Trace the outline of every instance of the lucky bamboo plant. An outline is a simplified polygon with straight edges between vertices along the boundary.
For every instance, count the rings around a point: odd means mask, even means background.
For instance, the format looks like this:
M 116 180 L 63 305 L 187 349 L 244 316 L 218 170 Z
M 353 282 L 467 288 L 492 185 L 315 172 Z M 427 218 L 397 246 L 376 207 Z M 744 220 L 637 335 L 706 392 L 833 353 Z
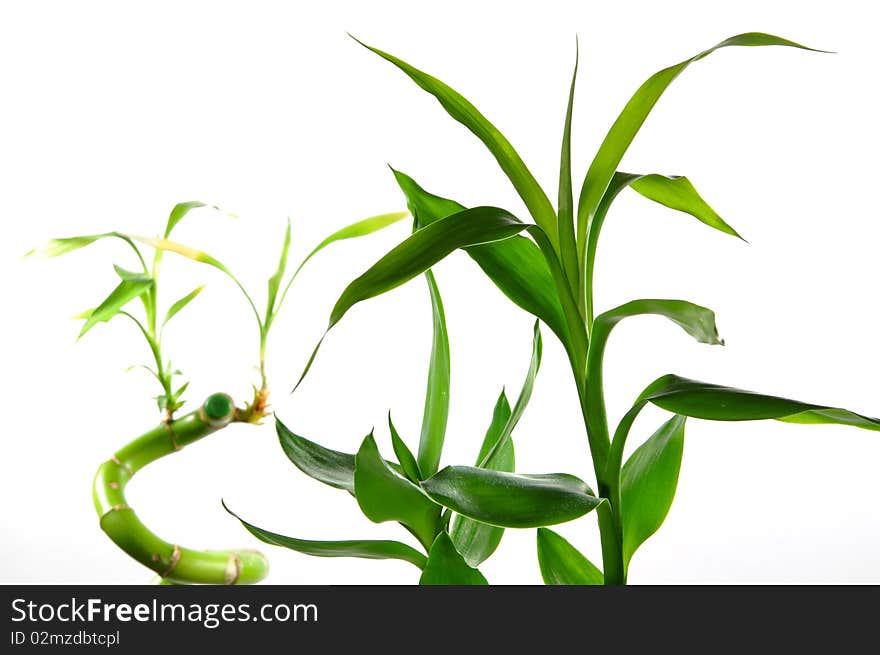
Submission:
M 309 476 L 325 484 L 350 492 L 367 518 L 375 522 L 396 521 L 414 536 L 424 552 L 398 541 L 386 540 L 318 541 L 285 536 L 256 526 L 238 517 L 246 529 L 262 541 L 310 555 L 325 557 L 357 557 L 371 559 L 398 559 L 411 563 L 421 571 L 419 584 L 488 584 L 477 567 L 495 552 L 503 536 L 503 528 L 491 525 L 461 514 L 452 519 L 450 510 L 425 493 L 421 487 L 429 478 L 439 488 L 446 483 L 451 491 L 465 489 L 487 471 L 513 472 L 514 468 L 513 431 L 527 406 L 540 365 L 542 344 L 539 326 L 535 323 L 530 365 L 522 388 L 512 410 L 504 389 L 500 394 L 474 466 L 464 477 L 437 474 L 445 438 L 450 396 L 450 348 L 442 299 L 433 272 L 425 271 L 431 301 L 433 336 L 428 369 L 428 379 L 418 451 L 415 456 L 399 434 L 388 413 L 388 426 L 396 463 L 382 458 L 372 431 L 365 437 L 356 455 L 329 449 L 298 435 L 276 416 L 276 426 L 282 448 L 293 464 Z
M 291 227 L 288 219 L 277 268 L 268 280 L 266 310 L 261 314 L 252 297 L 227 266 L 209 254 L 170 240 L 171 232 L 190 211 L 207 206 L 199 201 L 177 204 L 171 212 L 161 238 L 146 238 L 115 232 L 55 239 L 28 254 L 52 257 L 74 251 L 106 238 L 117 238 L 130 247 L 141 270 L 135 272 L 113 265 L 120 282 L 99 305 L 77 316 L 85 320 L 78 337 L 83 336 L 99 323 L 123 316 L 133 323 L 145 339 L 153 359 L 153 365 L 143 365 L 158 381 L 162 391 L 155 399 L 161 414 L 160 423 L 124 446 L 98 468 L 93 485 L 93 498 L 101 528 L 114 543 L 133 558 L 156 573 L 159 584 L 248 584 L 260 581 L 268 573 L 268 561 L 261 553 L 251 550 L 197 551 L 161 539 L 144 525 L 126 500 L 125 487 L 133 475 L 145 466 L 233 423 L 259 424 L 269 413 L 269 388 L 266 370 L 266 348 L 269 331 L 297 274 L 315 254 L 331 243 L 372 233 L 404 218 L 408 213 L 401 212 L 371 217 L 348 226 L 332 234 L 313 249 L 284 284 L 291 237 Z M 185 405 L 183 397 L 188 381 L 174 389 L 173 378 L 182 374 L 164 357 L 164 327 L 205 288 L 201 285 L 170 305 L 160 322 L 158 294 L 162 256 L 166 250 L 219 269 L 238 286 L 254 315 L 259 329 L 259 386 L 254 385 L 253 397 L 238 408 L 227 393 L 213 393 L 196 409 L 182 416 L 175 416 Z M 149 267 L 138 244 L 152 247 L 153 257 Z M 130 306 L 138 298 L 142 303 L 142 315 L 139 319 Z
M 508 140 L 469 102 L 445 83 L 378 49 L 364 46 L 397 67 L 485 144 L 517 191 L 534 222 L 523 222 L 508 211 L 487 205 L 468 209 L 455 201 L 427 192 L 404 173 L 394 172 L 419 229 L 347 286 L 331 313 L 328 330 L 357 302 L 382 294 L 426 271 L 456 249 L 464 249 L 509 299 L 544 322 L 560 339 L 569 360 L 583 418 L 597 489 L 595 493 L 582 481 L 564 474 L 537 477 L 466 467 L 449 467 L 419 482 L 422 489 L 433 500 L 459 514 L 498 527 L 541 527 L 575 519 L 596 508 L 602 547 L 601 570 L 550 529 L 538 530 L 538 559 L 545 582 L 556 584 L 626 584 L 628 564 L 639 546 L 660 527 L 672 503 L 680 468 L 686 417 L 724 421 L 772 419 L 798 423 L 836 423 L 880 431 L 880 421 L 841 409 L 800 402 L 667 375 L 650 383 L 611 433 L 604 403 L 603 356 L 612 328 L 622 319 L 651 313 L 671 320 L 700 343 L 720 344 L 713 311 L 684 300 L 656 299 L 635 300 L 596 315 L 593 288 L 596 253 L 601 230 L 615 197 L 627 187 L 660 204 L 688 214 L 710 227 L 733 236 L 739 236 L 699 195 L 686 177 L 622 172 L 617 167 L 650 111 L 670 83 L 690 65 L 727 46 L 783 46 L 812 50 L 789 40 L 762 33 L 744 33 L 652 75 L 629 100 L 610 129 L 588 168 L 575 205 L 572 187 L 570 141 L 577 63 L 570 89 L 563 130 L 558 201 L 556 209 Z M 624 449 L 636 415 L 650 403 L 674 414 L 624 462 Z

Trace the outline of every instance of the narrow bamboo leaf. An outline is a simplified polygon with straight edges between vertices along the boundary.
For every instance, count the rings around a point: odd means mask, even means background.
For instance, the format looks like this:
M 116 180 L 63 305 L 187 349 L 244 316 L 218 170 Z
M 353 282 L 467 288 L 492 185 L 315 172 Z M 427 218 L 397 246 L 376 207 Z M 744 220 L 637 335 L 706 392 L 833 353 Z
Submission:
M 288 281 L 273 313 L 277 314 L 283 304 L 287 294 L 299 273 L 310 259 L 326 247 L 339 241 L 366 236 L 398 222 L 407 216 L 408 212 L 396 212 L 370 217 L 356 222 L 338 230 L 319 243 L 301 262 Z M 319 342 L 302 374 L 297 387 L 309 369 L 320 346 Z M 271 320 L 266 322 L 271 325 Z
M 676 415 L 664 424 L 644 443 L 633 453 L 623 467 L 621 475 L 621 511 L 623 534 L 623 547 L 624 567 L 628 566 L 630 559 L 640 545 L 658 530 L 666 517 L 674 499 L 681 465 L 684 442 L 685 416 Z
M 449 536 L 446 532 L 440 532 L 437 536 L 430 548 L 429 555 L 420 580 L 419 585 L 487 585 L 488 583 L 484 576 L 476 569 L 471 567 L 458 552 Z
M 512 441 L 509 441 L 510 447 L 505 447 L 497 451 L 493 457 L 489 458 L 489 453 L 493 451 L 503 434 L 512 416 L 512 411 L 504 389 L 502 389 L 494 407 L 491 421 L 483 440 L 476 462 L 477 467 L 485 460 L 484 468 L 512 472 L 514 468 L 514 450 L 512 446 Z
M 122 280 L 118 286 L 114 289 L 104 301 L 89 314 L 79 334 L 79 339 L 98 323 L 108 321 L 120 312 L 126 304 L 138 297 L 153 286 L 154 282 L 151 277 L 143 275 L 136 278 Z
M 813 49 L 783 38 L 766 34 L 752 32 L 731 37 L 689 59 L 655 73 L 639 88 L 626 105 L 610 129 L 594 158 L 587 173 L 580 193 L 578 209 L 578 245 L 582 254 L 584 250 L 589 223 L 595 214 L 619 163 L 653 107 L 671 82 L 692 63 L 702 59 L 718 49 L 730 46 L 786 46 L 809 50 Z
M 588 277 L 585 283 L 588 300 L 588 305 L 592 305 L 592 280 L 599 237 L 606 217 L 611 205 L 622 190 L 629 186 L 644 196 L 668 207 L 689 214 L 705 224 L 727 234 L 742 238 L 739 234 L 716 213 L 702 198 L 687 178 L 678 176 L 667 176 L 656 174 L 634 174 L 617 171 L 613 176 L 590 223 L 587 238 L 585 261 L 585 272 Z
M 423 478 L 417 460 L 400 436 L 393 423 L 389 411 L 388 418 L 388 423 L 392 440 L 392 445 L 396 456 L 407 478 L 416 483 L 417 483 Z
M 394 224 L 407 217 L 408 212 L 394 212 L 374 216 L 361 220 L 342 228 L 328 236 L 315 247 L 300 264 L 300 268 L 315 255 L 329 245 L 336 242 L 368 235 Z
M 114 231 L 100 234 L 69 237 L 52 239 L 42 246 L 32 249 L 23 256 L 28 257 L 46 257 L 44 258 L 56 257 L 79 249 L 87 246 L 99 240 L 106 238 L 118 238 L 124 241 L 135 251 L 141 264 L 146 268 L 144 261 L 138 249 L 131 239 L 126 235 Z
M 682 300 L 656 299 L 644 299 L 628 302 L 595 318 L 591 348 L 603 347 L 608 335 L 615 325 L 624 319 L 633 316 L 650 314 L 662 316 L 677 324 L 698 342 L 711 345 L 724 345 L 718 334 L 714 312 L 707 308 Z
M 511 144 L 496 127 L 485 118 L 473 105 L 457 92 L 441 81 L 389 54 L 357 41 L 365 47 L 400 69 L 421 88 L 435 97 L 450 116 L 471 131 L 490 151 L 519 194 L 536 223 L 547 233 L 554 246 L 558 243 L 556 228 L 556 215 L 546 195 Z
M 252 299 L 236 276 L 221 262 L 216 258 L 207 253 L 185 245 L 166 239 L 134 236 L 133 239 L 155 248 L 158 251 L 169 251 L 193 260 L 213 267 L 227 275 L 236 285 L 245 297 L 262 330 L 263 320 Z
M 375 522 L 398 521 L 410 530 L 427 549 L 433 543 L 442 508 L 433 502 L 422 492 L 420 488 L 396 472 L 381 458 L 374 438 L 371 433 L 364 440 L 355 458 L 354 486 L 356 499 L 365 516 Z
M 571 166 L 571 127 L 574 97 L 578 66 L 578 48 L 576 39 L 576 54 L 565 119 L 562 142 L 558 200 L 558 229 L 560 245 L 560 258 L 562 262 L 568 279 L 576 282 L 579 278 L 576 240 L 575 234 Z
M 458 551 L 470 566 L 476 567 L 491 556 L 497 548 L 503 536 L 504 529 L 490 525 L 457 514 L 453 520 L 450 535 Z M 480 452 L 476 461 L 477 465 L 487 456 L 500 437 L 511 414 L 511 408 L 503 389 L 494 408 L 491 424 L 486 433 Z M 513 472 L 515 468 L 514 442 L 510 438 L 485 467 L 494 470 Z
M 172 231 L 176 226 L 191 210 L 207 206 L 206 203 L 198 201 L 187 201 L 189 202 L 178 203 L 172 210 L 169 216 L 163 238 L 168 239 Z M 216 206 L 214 209 L 218 209 Z
M 544 582 L 548 585 L 602 585 L 604 581 L 603 573 L 565 539 L 557 533 L 547 528 L 538 528 L 537 533 L 537 548 L 539 565 Z
M 542 355 L 542 339 L 538 321 L 534 323 L 532 351 L 529 368 L 521 390 L 513 409 L 504 426 L 497 440 L 480 462 L 479 466 L 487 466 L 507 444 L 513 431 L 528 405 L 540 367 Z
M 287 262 L 291 238 L 291 223 L 288 217 L 284 238 L 283 237 L 282 246 L 278 265 L 275 271 L 268 281 L 268 295 L 266 312 L 264 316 L 267 323 L 271 323 L 271 319 L 276 310 L 276 300 L 280 285 L 286 269 Z
M 465 248 L 467 253 L 502 292 L 519 307 L 539 318 L 566 344 L 568 338 L 568 330 L 563 312 L 550 270 L 539 248 L 526 237 L 515 236 L 504 240 Z M 400 171 L 393 171 L 398 184 L 406 197 L 409 209 L 421 227 L 465 210 L 464 206 L 452 200 L 427 192 L 410 177 Z
M 458 513 L 481 522 L 501 527 L 527 528 L 557 524 L 583 516 L 602 502 L 581 479 L 567 474 L 550 474 L 528 475 L 494 471 L 481 468 L 457 466 L 445 468 L 423 482 L 422 487 L 432 499 Z
M 688 178 L 683 176 L 667 176 L 655 174 L 649 174 L 638 177 L 629 183 L 630 187 L 646 198 L 675 210 L 689 214 L 708 226 L 727 234 L 742 239 L 740 234 L 717 214 L 713 208 L 702 198 Z
M 168 323 L 171 319 L 201 293 L 204 288 L 204 284 L 193 290 L 183 297 L 173 303 L 170 307 L 163 321 L 163 326 Z
M 867 417 L 844 409 L 813 404 L 717 385 L 691 380 L 673 375 L 668 375 L 660 378 L 648 388 L 641 398 L 671 412 L 701 419 L 729 421 L 776 419 L 788 422 L 814 424 L 840 424 L 880 431 L 880 419 Z
M 396 541 L 382 540 L 315 541 L 289 537 L 263 529 L 247 522 L 233 512 L 223 502 L 223 507 L 243 525 L 253 536 L 267 544 L 284 547 L 307 555 L 323 557 L 353 557 L 369 559 L 396 559 L 408 562 L 422 570 L 428 560 L 424 555 L 408 545 Z
M 435 222 L 417 231 L 383 257 L 358 278 L 348 285 L 332 310 L 328 329 L 337 323 L 354 304 L 391 290 L 424 272 L 458 248 L 505 239 L 525 229 L 526 225 L 504 210 L 492 207 L 478 207 L 457 213 Z
M 174 392 L 173 396 L 173 400 L 179 400 L 182 395 L 189 386 L 189 380 L 183 384 Z
M 658 378 L 645 389 L 619 423 L 615 433 L 606 467 L 606 475 L 613 476 L 619 471 L 624 447 L 631 427 L 642 408 L 649 403 L 676 414 L 701 419 L 721 421 L 740 421 L 774 419 L 787 422 L 809 424 L 836 424 L 852 426 L 880 432 L 880 419 L 864 416 L 845 409 L 819 405 L 696 381 L 670 374 Z
M 296 434 L 290 430 L 276 417 L 276 428 L 280 443 L 286 455 L 294 465 L 307 475 L 327 485 L 355 493 L 355 484 L 354 480 L 355 460 L 354 455 L 343 453 L 323 447 Z
M 425 477 L 432 475 L 438 468 L 444 442 L 449 409 L 450 377 L 450 346 L 441 296 L 432 272 L 428 270 L 425 274 L 431 301 L 433 326 L 432 333 L 432 345 L 429 363 L 427 384 L 418 454 L 419 469 Z
M 136 272 L 130 271 L 119 266 L 114 264 L 113 266 L 115 271 L 121 280 L 125 280 L 140 279 L 144 277 L 144 272 Z

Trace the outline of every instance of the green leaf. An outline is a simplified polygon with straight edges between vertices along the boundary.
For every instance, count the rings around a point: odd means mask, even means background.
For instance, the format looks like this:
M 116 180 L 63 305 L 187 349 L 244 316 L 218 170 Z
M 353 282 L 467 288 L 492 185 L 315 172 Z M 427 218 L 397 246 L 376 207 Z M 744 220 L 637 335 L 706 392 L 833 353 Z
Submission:
M 356 499 L 364 515 L 373 522 L 397 521 L 406 526 L 427 549 L 433 542 L 442 509 L 425 495 L 420 488 L 396 472 L 381 458 L 374 438 L 371 433 L 364 440 L 355 458 L 354 486 Z
M 80 338 L 98 323 L 108 321 L 118 314 L 128 302 L 137 298 L 152 287 L 154 283 L 153 279 L 148 276 L 142 275 L 135 278 L 122 280 L 119 284 L 102 303 L 89 314 L 81 330 L 78 338 Z
M 528 475 L 503 472 L 471 467 L 456 466 L 445 468 L 423 482 L 422 487 L 433 500 L 458 513 L 481 522 L 501 527 L 528 528 L 557 524 L 583 516 L 602 502 L 581 479 L 567 474 L 550 474 Z
M 163 238 L 168 239 L 172 231 L 181 220 L 192 210 L 197 208 L 206 207 L 206 203 L 198 201 L 187 201 L 189 202 L 178 203 L 172 210 L 169 216 Z M 214 209 L 218 209 L 215 205 Z
M 687 178 L 654 174 L 631 174 L 617 171 L 613 176 L 590 223 L 587 236 L 585 270 L 587 276 L 586 287 L 588 308 L 592 306 L 592 280 L 599 237 L 606 217 L 611 205 L 619 193 L 629 185 L 644 196 L 668 207 L 691 215 L 703 223 L 722 232 L 741 238 L 739 234 L 719 216 L 702 198 Z
M 145 271 L 146 265 L 140 252 L 130 237 L 126 235 L 113 231 L 99 234 L 52 239 L 42 246 L 33 249 L 24 255 L 26 257 L 56 257 L 79 249 L 105 238 L 118 238 L 126 242 L 134 251 Z
M 457 549 L 469 565 L 475 567 L 487 559 L 497 548 L 503 536 L 504 529 L 476 521 L 457 514 L 452 523 L 450 535 Z M 511 414 L 511 408 L 503 389 L 494 408 L 491 424 L 486 433 L 480 452 L 476 461 L 477 465 L 487 456 L 499 439 Z M 487 464 L 485 468 L 502 471 L 513 472 L 515 468 L 515 457 L 513 439 L 508 439 L 506 443 Z
M 211 266 L 227 275 L 237 286 L 245 297 L 256 318 L 262 329 L 263 321 L 252 299 L 236 276 L 220 261 L 206 252 L 166 239 L 139 237 L 131 237 L 136 240 L 152 247 L 158 251 L 169 251 L 203 264 Z
M 565 539 L 557 533 L 547 528 L 538 528 L 537 533 L 537 548 L 539 565 L 544 582 L 548 585 L 602 585 L 604 581 L 603 573 Z
M 358 278 L 348 285 L 332 310 L 328 329 L 335 325 L 353 305 L 391 290 L 424 272 L 458 248 L 505 239 L 525 229 L 526 225 L 504 210 L 492 207 L 478 207 L 457 213 L 435 222 L 417 231 L 383 257 Z
M 291 239 L 291 223 L 288 217 L 285 234 L 282 243 L 281 252 L 278 265 L 275 271 L 268 281 L 268 296 L 265 320 L 267 324 L 271 324 L 272 317 L 276 310 L 276 300 L 280 285 L 285 272 Z
M 127 280 L 140 279 L 144 277 L 144 273 L 140 272 L 133 272 L 114 264 L 114 269 L 120 279 Z
M 629 183 L 630 187 L 645 197 L 669 208 L 689 214 L 708 226 L 729 235 L 742 239 L 741 235 L 718 215 L 712 207 L 707 204 L 687 177 L 681 176 L 667 176 L 655 174 L 640 175 Z
M 202 285 L 193 290 L 183 297 L 173 303 L 167 313 L 163 322 L 163 326 L 169 322 L 172 318 L 186 306 L 197 296 L 198 296 L 205 287 Z
M 428 377 L 418 455 L 419 469 L 425 477 L 432 475 L 438 468 L 444 442 L 449 409 L 450 379 L 450 346 L 441 296 L 432 272 L 428 270 L 425 274 L 431 300 L 433 325 L 431 354 L 429 362 Z
M 416 484 L 422 479 L 422 475 L 415 457 L 399 435 L 392 421 L 390 410 L 388 416 L 388 421 L 394 452 L 406 476 Z
M 458 552 L 449 536 L 446 532 L 440 532 L 437 536 L 430 548 L 429 555 L 420 580 L 419 585 L 488 585 L 487 580 L 477 569 L 470 567 L 464 559 Z
M 543 254 L 533 242 L 523 236 L 515 236 L 504 240 L 465 248 L 467 253 L 502 292 L 519 307 L 541 319 L 566 344 L 568 337 L 568 329 L 552 275 Z M 466 208 L 454 201 L 427 192 L 410 177 L 400 171 L 393 171 L 398 184 L 406 196 L 409 209 L 419 225 L 424 226 L 462 211 Z
M 510 440 L 512 432 L 523 414 L 529 402 L 540 366 L 542 355 L 542 339 L 538 321 L 536 321 L 533 328 L 533 340 L 530 364 L 524 383 L 513 409 L 496 441 L 488 450 L 477 466 L 486 466 L 506 447 L 506 443 Z
M 473 105 L 457 92 L 441 81 L 417 69 L 396 57 L 358 41 L 362 45 L 400 69 L 420 87 L 435 97 L 450 116 L 470 130 L 490 151 L 519 194 L 536 223 L 546 232 L 554 246 L 558 243 L 556 228 L 556 215 L 546 195 L 513 147 L 500 131 L 481 114 Z
M 664 424 L 644 443 L 633 453 L 623 467 L 621 475 L 621 510 L 623 534 L 623 549 L 624 567 L 628 566 L 630 559 L 640 545 L 658 530 L 668 513 L 675 495 L 681 464 L 684 442 L 685 416 L 676 415 Z
M 648 388 L 641 398 L 671 412 L 701 419 L 728 421 L 774 419 L 795 423 L 848 425 L 880 432 L 880 419 L 867 417 L 844 409 L 813 404 L 717 385 L 691 380 L 673 375 L 668 375 L 660 378 Z
M 567 278 L 573 282 L 579 280 L 579 271 L 575 233 L 571 167 L 571 126 L 575 88 L 578 66 L 578 48 L 576 39 L 576 54 L 565 119 L 562 142 L 558 199 L 558 214 L 557 218 L 560 247 L 560 258 L 563 264 Z
M 407 212 L 396 212 L 370 217 L 356 222 L 338 230 L 326 238 L 313 249 L 299 265 L 287 283 L 273 314 L 277 314 L 283 304 L 287 294 L 297 276 L 311 258 L 326 247 L 336 242 L 368 235 L 400 221 L 407 216 Z M 297 385 L 301 382 L 310 367 L 320 345 L 320 342 L 315 349 Z
M 787 46 L 808 50 L 812 49 L 786 39 L 766 34 L 753 32 L 741 34 L 727 39 L 708 49 L 680 63 L 664 69 L 654 74 L 639 88 L 626 105 L 610 129 L 595 156 L 586 175 L 580 194 L 578 209 L 578 244 L 582 254 L 584 250 L 589 223 L 593 218 L 620 161 L 653 107 L 671 82 L 692 63 L 704 58 L 719 48 L 730 46 Z
M 265 543 L 283 547 L 309 555 L 323 557 L 355 557 L 369 559 L 397 559 L 411 563 L 420 569 L 424 568 L 427 561 L 425 556 L 410 546 L 396 541 L 384 540 L 319 541 L 299 539 L 278 534 L 253 525 L 240 518 L 223 503 L 223 507 L 233 516 L 255 537 Z
M 651 314 L 665 317 L 679 326 L 700 343 L 711 345 L 724 345 L 724 341 L 718 335 L 714 312 L 707 308 L 682 300 L 656 299 L 643 299 L 629 302 L 606 312 L 597 317 L 594 322 L 591 349 L 602 350 L 613 327 L 623 319 L 634 316 Z
M 173 396 L 173 400 L 175 401 L 179 400 L 181 396 L 189 386 L 189 380 L 183 384 L 174 392 Z
M 624 447 L 631 427 L 640 411 L 649 403 L 673 413 L 695 418 L 720 421 L 737 421 L 775 419 L 786 422 L 808 424 L 832 424 L 847 425 L 880 432 L 880 419 L 864 416 L 845 409 L 813 404 L 692 380 L 670 374 L 658 378 L 647 387 L 619 423 L 613 439 L 607 465 L 606 475 L 613 476 L 619 471 Z
M 294 465 L 307 475 L 330 486 L 355 493 L 355 483 L 354 479 L 355 463 L 354 455 L 340 452 L 323 447 L 296 434 L 290 430 L 276 417 L 276 428 L 280 443 L 286 455 Z

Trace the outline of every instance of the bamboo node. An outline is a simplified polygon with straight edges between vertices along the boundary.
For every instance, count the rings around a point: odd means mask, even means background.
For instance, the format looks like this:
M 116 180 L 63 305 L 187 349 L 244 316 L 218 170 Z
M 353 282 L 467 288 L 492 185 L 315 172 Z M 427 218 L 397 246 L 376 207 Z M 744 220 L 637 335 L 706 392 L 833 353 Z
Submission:
M 224 583 L 227 585 L 235 585 L 241 575 L 242 563 L 240 556 L 236 553 L 231 553 L 227 563 L 224 575 Z
M 172 426 L 167 422 L 162 422 L 167 432 L 174 451 L 180 451 L 183 447 L 178 443 L 177 436 Z
M 173 549 L 169 565 L 167 569 L 163 572 L 159 575 L 164 578 L 171 574 L 174 569 L 179 562 L 181 555 L 181 549 L 176 543 L 173 547 Z

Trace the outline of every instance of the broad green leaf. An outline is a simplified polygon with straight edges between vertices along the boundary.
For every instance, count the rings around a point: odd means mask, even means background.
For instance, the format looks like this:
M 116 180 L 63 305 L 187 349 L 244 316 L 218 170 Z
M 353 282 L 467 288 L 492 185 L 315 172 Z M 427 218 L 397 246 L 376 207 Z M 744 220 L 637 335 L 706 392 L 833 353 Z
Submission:
M 557 533 L 547 528 L 538 528 L 537 533 L 537 549 L 539 565 L 544 582 L 548 585 L 602 585 L 604 581 L 603 573 L 565 539 Z
M 775 419 L 786 422 L 808 424 L 832 424 L 847 425 L 880 432 L 880 419 L 864 416 L 845 409 L 819 405 L 692 380 L 670 374 L 658 378 L 646 388 L 620 422 L 615 432 L 608 461 L 606 475 L 613 476 L 619 471 L 624 447 L 631 427 L 640 411 L 649 403 L 673 413 L 695 418 L 720 421 L 737 421 Z
M 662 524 L 672 504 L 676 490 L 682 458 L 686 417 L 677 415 L 664 424 L 632 454 L 621 470 L 621 507 L 624 567 L 628 566 L 630 559 L 640 545 L 656 532 Z
M 559 185 L 558 200 L 558 230 L 560 245 L 560 258 L 563 263 L 566 276 L 569 280 L 576 283 L 579 279 L 579 271 L 575 233 L 571 167 L 571 127 L 574 97 L 578 66 L 578 48 L 576 39 L 576 54 L 566 113 L 562 140 Z
M 323 447 L 296 434 L 290 430 L 276 417 L 276 428 L 280 443 L 286 455 L 294 465 L 309 476 L 327 485 L 355 493 L 354 473 L 355 469 L 355 459 L 354 455 L 343 453 Z
M 498 548 L 505 529 L 489 525 L 457 514 L 453 520 L 450 535 L 456 547 L 470 566 L 476 567 L 490 556 Z M 479 454 L 476 461 L 477 465 L 487 456 L 499 439 L 511 414 L 511 408 L 503 389 L 494 408 L 491 424 L 487 431 Z M 509 439 L 485 467 L 494 470 L 513 472 L 515 468 L 515 457 L 513 440 Z
M 653 107 L 671 82 L 692 63 L 702 59 L 718 49 L 730 46 L 786 46 L 809 50 L 813 49 L 783 38 L 761 33 L 752 32 L 731 37 L 704 51 L 680 63 L 661 70 L 650 77 L 636 92 L 625 106 L 605 137 L 588 170 L 580 193 L 578 209 L 578 243 L 580 254 L 584 252 L 589 222 L 593 219 L 619 163 Z
M 440 532 L 437 536 L 430 548 L 429 555 L 420 580 L 419 585 L 487 585 L 488 583 L 484 576 L 476 569 L 471 567 L 457 551 L 449 535 L 445 532 Z
M 630 182 L 629 186 L 643 196 L 669 208 L 686 213 L 696 218 L 702 223 L 726 234 L 742 239 L 741 235 L 718 215 L 712 207 L 702 198 L 688 178 L 683 176 L 667 176 L 656 174 L 641 175 Z
M 470 130 L 490 151 L 522 199 L 536 223 L 546 232 L 555 247 L 558 241 L 556 230 L 556 215 L 546 195 L 511 144 L 496 127 L 485 118 L 473 105 L 457 92 L 441 81 L 389 54 L 357 41 L 362 45 L 400 69 L 420 87 L 435 97 L 450 116 Z
M 504 210 L 492 207 L 479 207 L 454 214 L 424 227 L 413 234 L 383 257 L 345 289 L 332 310 L 328 329 L 337 323 L 352 306 L 359 302 L 379 295 L 397 287 L 425 271 L 457 249 L 473 245 L 506 239 L 525 229 L 526 225 Z
M 449 341 L 442 301 L 433 273 L 429 270 L 425 274 L 431 301 L 433 325 L 431 354 L 429 362 L 428 377 L 418 455 L 419 469 L 426 478 L 437 471 L 442 451 L 445 435 L 449 409 L 450 377 L 450 352 Z
M 138 297 L 153 287 L 154 281 L 150 276 L 141 275 L 136 278 L 122 280 L 119 284 L 102 303 L 89 314 L 79 334 L 79 339 L 97 323 L 108 321 L 120 312 L 126 304 Z
M 542 320 L 565 344 L 568 339 L 568 330 L 553 278 L 543 254 L 533 242 L 523 236 L 515 236 L 501 241 L 469 247 L 464 249 L 501 291 L 518 306 Z M 400 171 L 393 171 L 398 184 L 406 196 L 409 209 L 419 225 L 424 226 L 465 210 L 464 206 L 452 200 L 427 192 L 410 177 Z
M 388 418 L 388 423 L 392 441 L 392 445 L 396 456 L 407 478 L 416 483 L 417 483 L 423 478 L 417 460 L 400 436 L 393 423 L 389 411 Z
M 355 458 L 354 486 L 356 499 L 364 515 L 373 522 L 397 521 L 406 526 L 427 549 L 433 543 L 442 508 L 433 502 L 422 492 L 420 488 L 392 469 L 380 456 L 374 437 L 371 433 L 364 440 Z
M 581 479 L 567 474 L 547 474 L 531 475 L 502 472 L 473 467 L 454 466 L 445 468 L 423 482 L 422 487 L 433 500 L 460 514 L 478 521 L 500 527 L 528 528 L 557 524 L 583 516 L 602 502 Z
M 285 272 L 291 239 L 291 223 L 288 217 L 284 238 L 283 237 L 282 246 L 278 265 L 275 271 L 268 281 L 268 293 L 267 306 L 265 314 L 265 321 L 269 325 L 276 310 L 276 300 L 280 285 Z
M 265 543 L 283 547 L 312 556 L 327 557 L 353 557 L 369 559 L 396 559 L 406 561 L 422 570 L 428 560 L 424 555 L 406 544 L 389 540 L 367 540 L 321 541 L 299 539 L 278 534 L 253 525 L 240 518 L 223 503 L 224 508 L 233 516 L 254 536 Z
M 596 318 L 594 325 L 593 340 L 591 348 L 601 341 L 603 346 L 612 328 L 623 319 L 634 316 L 650 314 L 662 316 L 677 324 L 698 342 L 711 345 L 724 345 L 723 340 L 719 338 L 713 310 L 682 300 L 658 299 L 643 299 L 629 302 L 606 312 Z
M 532 351 L 529 368 L 521 390 L 513 409 L 504 426 L 498 438 L 479 462 L 478 466 L 487 466 L 506 446 L 516 425 L 525 411 L 531 396 L 540 366 L 542 355 L 542 339 L 538 321 L 534 323 Z
M 169 309 L 163 321 L 163 326 L 168 323 L 171 319 L 194 299 L 204 289 L 204 285 L 201 285 L 193 290 L 183 297 L 173 303 Z

